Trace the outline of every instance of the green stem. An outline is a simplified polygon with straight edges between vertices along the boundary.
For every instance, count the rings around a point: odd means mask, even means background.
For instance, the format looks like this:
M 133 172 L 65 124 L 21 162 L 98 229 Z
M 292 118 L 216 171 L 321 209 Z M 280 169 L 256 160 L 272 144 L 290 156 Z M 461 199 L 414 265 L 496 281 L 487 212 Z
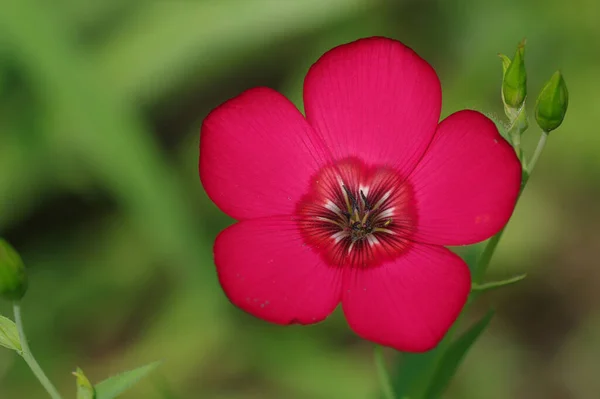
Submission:
M 498 244 L 504 232 L 506 227 L 505 227 L 488 241 L 477 262 L 473 275 L 473 282 L 479 284 L 483 278 Z M 531 160 L 524 170 L 519 196 L 520 197 L 539 158 L 546 144 L 548 136 L 548 132 L 543 132 L 539 140 L 536 148 Z
M 13 308 L 15 319 L 15 323 L 17 327 L 19 335 L 22 351 L 21 355 L 39 381 L 46 390 L 52 399 L 62 399 L 60 395 L 43 371 L 33 356 L 30 349 L 25 334 L 21 314 L 20 304 L 15 301 Z
M 480 284 L 485 275 L 487 269 L 505 230 L 505 227 L 488 240 L 483 251 L 479 257 L 472 273 L 472 279 L 474 284 Z M 440 362 L 451 343 L 462 318 L 466 312 L 467 309 L 478 296 L 481 292 L 472 292 L 468 299 L 467 303 L 455 322 L 447 333 L 445 338 L 440 344 L 440 350 L 431 372 L 430 378 L 435 374 Z M 528 181 L 532 171 L 546 143 L 548 134 L 545 131 L 541 136 L 534 154 L 528 166 L 524 169 L 519 194 L 519 198 L 522 193 Z
M 521 132 L 517 129 L 515 127 L 511 127 L 511 131 L 516 129 L 516 132 L 512 134 L 511 140 L 515 151 L 521 161 L 523 158 L 523 153 L 521 147 Z
M 530 162 L 527 166 L 527 173 L 531 175 L 531 172 L 535 166 L 544 148 L 547 141 L 548 136 L 548 132 L 542 132 L 542 134 L 539 141 L 534 153 Z
M 486 272 L 488 266 L 500 241 L 505 230 L 505 226 L 500 231 L 489 240 L 486 245 L 477 262 L 476 267 L 473 273 L 473 283 L 479 284 L 483 278 Z
M 376 367 L 379 381 L 382 392 L 385 399 L 396 399 L 390 380 L 389 374 L 387 369 L 383 355 L 382 346 L 376 345 L 374 349 L 374 354 Z

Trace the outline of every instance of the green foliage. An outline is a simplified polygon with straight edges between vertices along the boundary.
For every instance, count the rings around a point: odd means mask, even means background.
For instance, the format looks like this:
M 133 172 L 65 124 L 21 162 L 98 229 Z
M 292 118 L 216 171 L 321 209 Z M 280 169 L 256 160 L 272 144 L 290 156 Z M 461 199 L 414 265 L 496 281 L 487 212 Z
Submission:
M 527 277 L 527 274 L 522 274 L 507 279 L 489 282 L 483 283 L 472 283 L 472 292 L 483 292 L 503 287 L 509 285 L 515 284 L 521 281 Z
M 0 238 L 0 297 L 10 300 L 19 300 L 24 296 L 28 286 L 27 274 L 24 265 L 20 256 L 8 242 Z
M 489 310 L 487 314 L 452 343 L 439 361 L 435 368 L 435 372 L 424 398 L 439 398 L 446 389 L 461 363 L 469 350 L 488 326 L 494 314 L 494 310 Z
M 99 383 L 95 387 L 96 395 L 95 399 L 113 399 L 119 397 L 124 392 L 131 388 L 135 384 L 159 366 L 161 362 L 156 362 L 113 376 Z
M 19 336 L 17 328 L 13 321 L 1 315 L 0 316 L 0 346 L 16 351 L 20 353 L 22 350 Z
M 437 347 L 430 351 L 425 353 L 411 353 L 401 354 L 396 370 L 392 372 L 393 378 L 393 387 L 397 398 L 422 399 L 435 370 L 434 366 L 449 343 L 449 341 L 446 337 Z

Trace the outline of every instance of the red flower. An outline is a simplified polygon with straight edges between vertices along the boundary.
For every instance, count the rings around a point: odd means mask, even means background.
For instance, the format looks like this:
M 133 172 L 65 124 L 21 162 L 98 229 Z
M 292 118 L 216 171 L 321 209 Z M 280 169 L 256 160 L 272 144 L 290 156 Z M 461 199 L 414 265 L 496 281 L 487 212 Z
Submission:
M 521 180 L 521 166 L 511 146 L 499 135 L 494 123 L 477 111 L 461 110 L 439 123 L 442 90 L 435 71 L 413 51 L 395 40 L 371 37 L 338 47 L 325 54 L 310 70 L 304 82 L 305 118 L 284 96 L 268 88 L 253 88 L 219 106 L 207 117 L 202 126 L 199 165 L 201 180 L 209 196 L 225 213 L 240 221 L 219 234 L 213 251 L 220 283 L 231 302 L 254 316 L 278 324 L 321 322 L 341 303 L 350 327 L 363 338 L 404 351 L 418 352 L 433 349 L 456 319 L 470 292 L 470 274 L 465 262 L 442 245 L 463 245 L 479 242 L 495 234 L 507 223 L 515 204 Z

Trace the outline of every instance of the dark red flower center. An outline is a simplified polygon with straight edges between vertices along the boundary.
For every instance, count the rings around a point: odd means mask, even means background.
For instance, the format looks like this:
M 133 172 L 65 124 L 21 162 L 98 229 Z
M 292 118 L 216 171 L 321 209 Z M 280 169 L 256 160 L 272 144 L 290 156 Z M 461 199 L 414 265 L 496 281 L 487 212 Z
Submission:
M 328 263 L 333 266 L 372 267 L 401 255 L 409 245 L 415 220 L 414 204 L 411 186 L 393 168 L 382 166 L 368 166 L 353 157 L 324 168 L 313 179 L 309 193 L 305 195 L 298 205 L 299 225 L 307 244 L 319 251 Z

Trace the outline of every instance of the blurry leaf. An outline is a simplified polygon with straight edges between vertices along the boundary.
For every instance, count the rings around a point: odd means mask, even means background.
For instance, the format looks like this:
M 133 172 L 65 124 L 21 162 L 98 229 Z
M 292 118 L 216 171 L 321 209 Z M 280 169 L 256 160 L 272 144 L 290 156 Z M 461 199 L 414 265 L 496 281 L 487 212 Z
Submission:
M 472 291 L 482 292 L 499 288 L 504 286 L 511 285 L 523 280 L 528 274 L 522 274 L 503 280 L 484 283 L 479 284 L 475 283 L 472 284 Z
M 191 208 L 169 166 L 163 158 L 158 146 L 131 104 L 126 103 L 125 99 L 116 97 L 108 84 L 93 73 L 92 68 L 71 44 L 70 31 L 56 21 L 59 17 L 54 10 L 46 12 L 39 9 L 36 1 L 26 0 L 17 3 L 0 13 L 0 24 L 10 40 L 9 46 L 19 49 L 20 60 L 28 69 L 28 73 L 44 84 L 45 93 L 52 93 L 52 141 L 61 148 L 61 156 L 73 157 L 81 168 L 96 177 L 127 213 L 127 217 L 135 221 L 139 229 L 155 241 L 152 247 L 158 257 L 165 257 L 188 273 L 200 273 L 202 269 L 189 266 L 201 262 L 204 248 L 196 246 L 198 229 L 191 221 Z M 26 29 L 15 21 L 27 19 L 36 29 Z
M 494 310 L 489 310 L 483 318 L 474 325 L 455 341 L 451 345 L 438 364 L 430 386 L 425 397 L 428 398 L 438 398 L 444 391 L 454 375 L 468 351 L 489 324 L 494 314 Z
M 393 373 L 392 384 L 396 397 L 403 398 L 420 398 L 419 392 L 424 391 L 423 387 L 431 377 L 434 364 L 444 351 L 447 346 L 447 339 L 445 339 L 434 349 L 428 352 L 422 353 L 403 353 L 399 356 L 400 360 L 395 372 Z
M 175 393 L 167 380 L 163 375 L 159 375 L 154 383 L 155 389 L 159 392 L 159 396 L 163 399 L 181 399 L 181 397 Z
M 377 4 L 369 0 L 329 0 L 278 1 L 268 0 L 221 0 L 213 2 L 151 2 L 141 9 L 131 23 L 125 24 L 114 40 L 108 41 L 94 56 L 94 65 L 99 69 L 98 74 L 110 80 L 119 97 L 148 102 L 165 95 L 170 90 L 184 84 L 189 84 L 191 78 L 195 79 L 197 85 L 208 84 L 228 73 L 234 74 L 232 67 L 244 63 L 261 52 L 268 54 L 277 41 L 290 38 L 352 15 L 364 15 Z
M 95 391 L 93 387 L 88 379 L 80 368 L 77 368 L 76 372 L 72 374 L 76 376 L 77 392 L 77 399 L 96 399 Z
M 18 333 L 17 327 L 13 321 L 5 317 L 0 315 L 0 345 L 5 347 L 16 351 L 20 353 L 22 350 Z
M 161 362 L 155 362 L 148 365 L 129 371 L 120 374 L 109 378 L 97 384 L 95 388 L 96 390 L 96 399 L 112 399 L 117 397 L 131 387 L 148 374 L 159 366 Z

